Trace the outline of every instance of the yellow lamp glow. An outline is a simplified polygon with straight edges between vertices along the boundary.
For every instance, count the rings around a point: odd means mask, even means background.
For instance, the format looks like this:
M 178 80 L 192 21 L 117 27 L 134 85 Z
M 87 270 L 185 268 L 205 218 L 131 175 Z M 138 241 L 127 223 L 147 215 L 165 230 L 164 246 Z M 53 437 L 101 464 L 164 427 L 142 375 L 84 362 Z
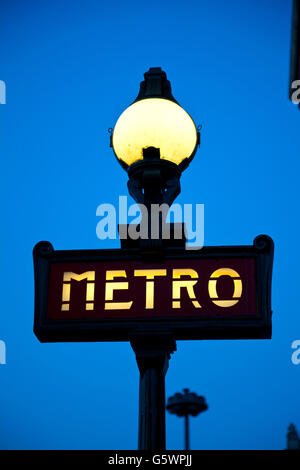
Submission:
M 160 158 L 166 160 L 170 161 L 178 165 L 184 160 L 189 158 L 194 154 L 198 141 L 197 129 L 194 122 L 188 113 L 176 103 L 167 99 L 161 98 L 148 98 L 135 102 L 124 111 L 119 118 L 115 126 L 112 137 L 112 145 L 117 158 L 124 164 L 128 166 L 138 161 L 143 159 L 143 148 L 155 147 L 160 149 Z

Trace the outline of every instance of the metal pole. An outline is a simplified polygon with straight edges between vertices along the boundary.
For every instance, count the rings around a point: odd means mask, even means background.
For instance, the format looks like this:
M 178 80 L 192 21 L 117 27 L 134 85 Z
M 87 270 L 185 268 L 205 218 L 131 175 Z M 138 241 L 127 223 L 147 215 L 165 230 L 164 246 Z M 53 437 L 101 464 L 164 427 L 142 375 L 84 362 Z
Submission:
M 140 373 L 140 389 L 139 412 L 139 427 L 138 450 L 156 450 L 160 451 L 165 449 L 166 442 L 165 441 L 165 378 L 166 368 L 161 362 L 161 367 L 146 367 L 145 370 Z
M 189 439 L 189 415 L 187 414 L 184 415 L 185 421 L 185 450 L 190 450 Z
M 170 334 L 156 333 L 155 336 L 142 334 L 134 335 L 130 341 L 135 354 L 140 373 L 139 400 L 139 426 L 138 449 L 141 450 L 160 451 L 165 450 L 166 445 L 165 432 L 165 375 L 167 371 L 170 355 L 176 348 L 176 344 L 173 338 Z

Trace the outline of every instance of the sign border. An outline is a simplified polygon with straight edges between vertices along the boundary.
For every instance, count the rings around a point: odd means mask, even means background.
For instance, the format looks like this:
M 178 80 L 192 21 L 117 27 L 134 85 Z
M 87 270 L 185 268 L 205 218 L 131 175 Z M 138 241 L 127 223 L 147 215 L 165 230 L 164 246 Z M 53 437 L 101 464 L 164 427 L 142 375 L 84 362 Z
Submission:
M 173 335 L 175 340 L 210 339 L 270 339 L 272 332 L 271 288 L 274 244 L 271 238 L 266 235 L 259 235 L 254 240 L 253 245 L 204 247 L 199 250 L 185 250 L 181 248 L 164 248 L 159 254 L 162 260 L 218 258 L 219 257 L 242 258 L 255 257 L 257 305 L 258 315 L 254 316 L 214 318 L 188 318 L 178 317 L 169 319 L 155 318 L 150 321 L 133 319 L 93 320 L 51 320 L 47 318 L 49 277 L 51 264 L 58 262 L 73 262 L 122 261 L 146 260 L 139 248 L 91 250 L 55 250 L 50 242 L 44 241 L 39 242 L 33 249 L 35 289 L 34 333 L 41 342 L 64 342 L 117 341 L 128 341 L 137 334 L 156 334 L 164 332 Z

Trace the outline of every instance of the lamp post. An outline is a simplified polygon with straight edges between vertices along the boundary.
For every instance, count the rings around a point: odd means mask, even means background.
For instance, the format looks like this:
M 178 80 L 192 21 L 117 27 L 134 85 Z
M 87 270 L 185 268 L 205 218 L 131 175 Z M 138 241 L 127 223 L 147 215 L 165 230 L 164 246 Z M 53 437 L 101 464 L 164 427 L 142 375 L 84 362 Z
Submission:
M 134 242 L 121 239 L 121 247 L 134 246 L 141 249 L 143 255 L 152 258 L 161 256 L 164 248 L 162 240 L 162 225 L 165 221 L 159 218 L 158 237 L 152 237 L 151 210 L 153 204 L 165 204 L 169 207 L 180 192 L 180 175 L 193 159 L 200 141 L 200 135 L 192 118 L 178 103 L 172 95 L 170 82 L 167 80 L 166 73 L 158 68 L 151 68 L 144 75 L 145 80 L 140 84 L 140 90 L 136 99 L 119 117 L 111 135 L 111 146 L 120 164 L 129 173 L 128 189 L 130 194 L 138 204 L 143 204 L 147 211 L 142 218 L 141 226 L 146 226 L 146 237 L 141 237 Z M 170 356 L 177 348 L 172 331 L 164 330 L 152 332 L 142 328 L 131 336 L 130 341 L 135 354 L 140 373 L 139 426 L 139 442 L 138 446 L 140 450 L 165 450 L 165 377 Z
M 176 414 L 179 418 L 184 416 L 185 420 L 185 450 L 190 450 L 189 427 L 189 415 L 196 416 L 202 412 L 207 410 L 208 406 L 203 396 L 199 396 L 195 393 L 189 392 L 189 389 L 186 388 L 182 391 L 185 393 L 177 393 L 169 398 L 167 404 L 166 409 L 172 414 Z
M 165 450 L 165 378 L 171 353 L 176 349 L 175 340 L 232 339 L 271 339 L 271 285 L 274 244 L 270 237 L 263 235 L 256 237 L 252 246 L 205 247 L 199 252 L 185 251 L 184 238 L 177 240 L 178 233 L 166 243 L 162 228 L 166 215 L 166 210 L 180 192 L 180 175 L 193 158 L 200 140 L 194 121 L 178 104 L 172 95 L 170 84 L 161 68 L 152 68 L 146 73 L 136 100 L 119 118 L 111 136 L 111 144 L 120 163 L 129 175 L 128 185 L 130 193 L 143 208 L 142 225 L 147 226 L 146 239 L 136 239 L 136 230 L 126 232 L 134 233 L 134 240 L 124 239 L 120 230 L 121 249 L 73 250 L 55 250 L 49 241 L 41 241 L 33 249 L 35 286 L 34 333 L 41 342 L 130 341 L 135 354 L 140 373 L 139 436 L 139 450 Z M 151 219 L 153 205 L 159 206 L 165 203 L 164 212 L 158 220 L 158 237 L 152 236 Z M 188 445 L 188 411 L 186 415 L 186 440 Z M 233 284 L 222 283 L 223 275 L 230 279 Z M 159 284 L 154 302 L 155 283 Z

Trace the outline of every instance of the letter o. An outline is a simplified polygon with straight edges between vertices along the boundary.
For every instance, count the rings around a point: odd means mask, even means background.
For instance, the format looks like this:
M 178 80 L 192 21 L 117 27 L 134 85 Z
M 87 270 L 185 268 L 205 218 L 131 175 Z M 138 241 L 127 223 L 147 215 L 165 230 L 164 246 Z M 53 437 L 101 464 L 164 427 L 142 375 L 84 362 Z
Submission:
M 237 304 L 242 294 L 242 281 L 238 272 L 230 268 L 219 268 L 212 273 L 208 282 L 208 289 L 209 295 L 213 303 L 218 306 L 223 307 L 229 307 L 233 306 Z M 217 282 L 220 277 L 225 275 L 230 276 L 233 280 L 234 285 L 234 289 L 233 298 L 229 300 L 218 300 L 217 287 Z

